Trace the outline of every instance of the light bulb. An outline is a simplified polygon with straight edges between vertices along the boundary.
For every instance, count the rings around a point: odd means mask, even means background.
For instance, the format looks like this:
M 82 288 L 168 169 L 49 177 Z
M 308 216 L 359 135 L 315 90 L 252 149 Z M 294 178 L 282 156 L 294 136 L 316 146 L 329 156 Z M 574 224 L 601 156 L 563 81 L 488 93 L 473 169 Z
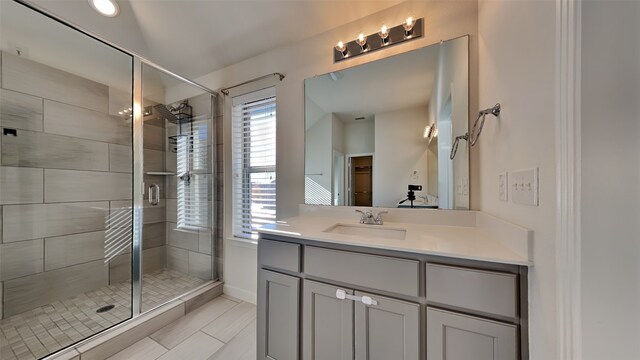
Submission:
M 341 53 L 343 57 L 348 57 L 349 54 L 347 46 L 341 41 L 339 41 L 335 47 L 336 50 Z
M 426 140 L 427 139 L 430 137 L 432 128 L 430 125 L 427 125 L 424 130 L 423 136 Z
M 388 43 L 389 39 L 389 29 L 386 24 L 383 24 L 378 34 L 382 40 L 383 45 L 385 45 Z
M 413 33 L 413 29 L 415 25 L 416 22 L 414 18 L 410 16 L 409 17 L 408 16 L 403 24 L 403 27 L 405 31 L 405 37 L 411 37 Z
M 360 45 L 361 48 L 363 52 L 368 51 L 367 38 L 363 33 L 360 33 L 357 38 L 356 41 L 357 44 Z

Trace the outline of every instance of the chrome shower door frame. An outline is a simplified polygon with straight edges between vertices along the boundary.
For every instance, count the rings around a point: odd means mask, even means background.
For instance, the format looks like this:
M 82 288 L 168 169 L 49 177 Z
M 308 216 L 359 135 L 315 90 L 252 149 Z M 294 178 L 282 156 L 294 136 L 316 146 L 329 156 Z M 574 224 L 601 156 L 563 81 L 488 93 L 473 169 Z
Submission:
M 12 0 L 73 29 L 104 44 L 131 56 L 133 60 L 133 107 L 133 147 L 132 151 L 133 159 L 133 193 L 132 214 L 133 218 L 131 272 L 132 296 L 132 318 L 136 317 L 142 313 L 142 294 L 143 260 L 142 256 L 143 244 L 144 196 L 145 191 L 144 176 L 144 160 L 143 141 L 144 137 L 143 110 L 143 66 L 148 66 L 177 79 L 187 84 L 198 88 L 211 95 L 212 100 L 211 125 L 209 134 L 212 138 L 212 165 L 213 169 L 212 190 L 212 203 L 211 220 L 215 221 L 217 212 L 215 195 L 216 179 L 216 134 L 215 125 L 218 93 L 200 84 L 168 70 L 141 56 L 106 39 L 71 22 L 28 0 Z M 219 276 L 215 262 L 217 256 L 216 251 L 215 233 L 216 229 L 212 226 L 211 232 L 212 240 L 212 278 L 216 280 Z

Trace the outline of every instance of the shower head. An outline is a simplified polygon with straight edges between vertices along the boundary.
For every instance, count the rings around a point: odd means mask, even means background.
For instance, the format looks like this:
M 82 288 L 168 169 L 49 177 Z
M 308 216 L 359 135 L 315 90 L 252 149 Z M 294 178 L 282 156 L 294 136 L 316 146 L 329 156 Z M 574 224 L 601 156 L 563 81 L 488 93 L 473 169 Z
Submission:
M 188 114 L 179 112 L 181 113 L 176 114 L 172 111 L 179 111 L 181 108 L 167 108 L 165 105 L 159 104 L 153 107 L 155 111 L 159 114 L 159 117 L 163 118 L 170 122 L 174 124 L 182 124 L 187 123 L 192 121 L 192 117 Z
M 484 115 L 491 114 L 497 117 L 500 115 L 501 107 L 501 106 L 499 103 L 494 106 L 495 107 L 490 108 L 480 111 L 479 115 L 481 116 Z

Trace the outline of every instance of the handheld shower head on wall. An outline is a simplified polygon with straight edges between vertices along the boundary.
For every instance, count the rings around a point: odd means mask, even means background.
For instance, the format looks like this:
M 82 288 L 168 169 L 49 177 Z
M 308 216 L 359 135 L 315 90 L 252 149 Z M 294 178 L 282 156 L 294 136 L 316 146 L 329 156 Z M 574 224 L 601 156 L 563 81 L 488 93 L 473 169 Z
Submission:
M 465 140 L 469 142 L 471 146 L 474 146 L 478 140 L 483 128 L 486 116 L 486 115 L 490 114 L 496 117 L 499 117 L 501 111 L 501 107 L 500 103 L 498 103 L 491 108 L 490 108 L 479 111 L 478 116 L 474 123 L 470 134 L 466 133 L 465 135 L 457 136 L 454 141 L 453 145 L 451 149 L 450 158 L 452 160 L 455 158 L 460 140 Z

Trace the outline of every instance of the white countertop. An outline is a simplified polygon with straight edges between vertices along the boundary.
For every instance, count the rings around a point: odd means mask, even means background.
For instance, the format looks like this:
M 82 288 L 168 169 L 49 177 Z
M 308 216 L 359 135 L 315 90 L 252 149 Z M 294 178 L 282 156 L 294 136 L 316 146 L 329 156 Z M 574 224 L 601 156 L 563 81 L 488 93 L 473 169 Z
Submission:
M 500 235 L 500 231 L 496 232 L 490 228 L 479 226 L 450 226 L 415 223 L 387 222 L 383 225 L 360 225 L 356 216 L 349 218 L 302 216 L 297 216 L 277 223 L 263 226 L 258 232 L 269 234 L 336 244 L 340 244 L 388 250 L 400 251 L 465 259 L 529 266 L 533 265 L 529 258 L 505 245 L 503 239 L 497 239 Z M 324 232 L 337 224 L 394 229 L 406 229 L 406 236 L 403 240 L 339 234 Z

